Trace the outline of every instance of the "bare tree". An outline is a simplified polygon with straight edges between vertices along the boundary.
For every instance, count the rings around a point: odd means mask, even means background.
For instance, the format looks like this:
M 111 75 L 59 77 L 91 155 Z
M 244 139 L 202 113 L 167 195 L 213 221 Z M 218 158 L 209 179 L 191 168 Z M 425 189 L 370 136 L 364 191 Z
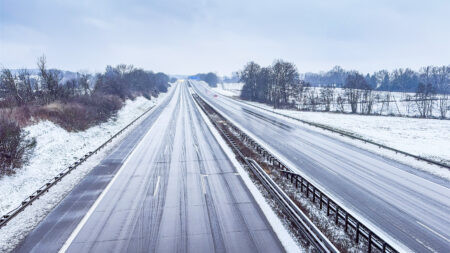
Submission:
M 60 82 L 62 78 L 60 72 L 56 70 L 47 70 L 46 65 L 46 60 L 45 56 L 41 56 L 38 60 L 37 67 L 38 65 L 40 79 L 41 83 L 41 86 L 45 95 L 45 103 L 48 103 L 58 98 L 58 93 L 60 89 L 60 87 L 59 82 Z
M 421 82 L 418 86 L 417 91 L 415 96 L 415 100 L 420 116 L 420 117 L 425 118 L 431 115 L 430 113 L 432 113 L 432 108 L 431 108 L 433 104 L 432 101 L 432 97 L 431 97 L 434 92 L 434 91 L 433 87 L 431 83 L 426 84 L 422 83 Z
M 361 74 L 355 73 L 351 73 L 353 74 L 348 75 L 346 79 L 344 87 L 345 89 L 345 93 L 350 104 L 352 113 L 356 113 L 357 111 L 358 104 L 361 98 L 362 90 L 369 90 L 370 88 L 365 79 Z
M 316 89 L 313 87 L 309 87 L 307 93 L 306 93 L 308 100 L 308 106 L 310 110 L 315 111 L 317 110 L 317 106 L 319 103 L 319 98 L 317 94 Z
M 345 100 L 339 93 L 336 99 L 337 110 L 341 112 L 344 112 L 345 110 L 344 106 Z
M 241 82 L 245 82 L 241 93 L 241 98 L 246 99 L 253 100 L 251 101 L 256 100 L 257 94 L 257 87 L 258 75 L 260 71 L 261 67 L 256 63 L 252 61 L 248 63 L 240 73 L 239 77 Z
M 17 84 L 16 80 L 16 76 L 12 74 L 12 72 L 8 69 L 3 69 L 1 73 L 0 80 L 0 88 L 6 96 L 10 96 L 13 97 L 18 105 L 22 105 L 24 102 L 24 100 L 20 93 L 18 84 Z
M 272 67 L 273 71 L 274 97 L 274 107 L 277 108 L 281 105 L 286 106 L 290 101 L 290 99 L 294 97 L 294 93 L 297 89 L 298 85 L 300 85 L 300 81 L 299 76 L 297 69 L 294 64 L 280 60 L 276 60 Z
M 19 71 L 19 73 L 18 77 L 20 89 L 22 92 L 24 101 L 27 102 L 33 101 L 35 98 L 35 94 L 34 94 L 37 89 L 36 81 L 31 79 L 31 76 L 29 71 L 25 69 L 23 69 Z
M 374 96 L 372 95 L 372 91 L 369 87 L 369 89 L 366 89 L 362 90 L 361 108 L 361 112 L 365 114 L 371 114 L 374 102 Z
M 449 106 L 448 102 L 449 98 L 448 99 L 448 94 L 442 94 L 439 98 L 438 104 L 439 106 L 439 110 L 441 118 L 444 119 L 446 118 L 446 116 Z
M 333 102 L 334 98 L 334 89 L 331 85 L 327 85 L 321 89 L 320 94 L 321 99 L 325 105 L 325 111 L 330 111 L 331 103 Z
M 79 82 L 79 86 L 83 89 L 85 95 L 87 95 L 91 93 L 91 91 L 89 81 L 91 77 L 91 75 L 87 73 L 82 73 L 80 74 L 78 82 Z

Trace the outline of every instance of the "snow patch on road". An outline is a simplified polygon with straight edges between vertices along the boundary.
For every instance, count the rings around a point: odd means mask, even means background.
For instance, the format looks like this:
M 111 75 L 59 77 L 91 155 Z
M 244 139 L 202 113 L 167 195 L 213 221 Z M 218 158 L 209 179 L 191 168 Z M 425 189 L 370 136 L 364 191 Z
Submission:
M 29 164 L 20 169 L 13 175 L 0 178 L 0 214 L 3 214 L 15 208 L 28 196 L 54 176 L 83 156 L 98 147 L 113 135 L 152 106 L 160 102 L 169 92 L 160 94 L 158 98 L 147 99 L 140 96 L 134 100 L 127 100 L 115 118 L 81 132 L 69 132 L 49 121 L 42 121 L 25 129 L 31 137 L 36 137 L 37 145 Z M 0 252 L 11 251 L 79 182 L 129 133 L 133 129 L 146 117 L 143 117 L 103 149 L 79 166 L 39 199 L 17 216 L 1 229 L 0 238 Z

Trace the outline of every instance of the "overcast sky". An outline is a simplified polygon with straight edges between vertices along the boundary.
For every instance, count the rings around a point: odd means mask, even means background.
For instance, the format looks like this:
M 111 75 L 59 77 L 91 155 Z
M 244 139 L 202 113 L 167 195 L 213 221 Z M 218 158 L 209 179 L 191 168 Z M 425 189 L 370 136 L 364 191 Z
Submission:
M 450 65 L 450 1 L 385 0 L 305 1 L 223 0 L 219 1 L 195 0 L 117 1 L 95 0 L 0 0 L 0 66 L 9 68 L 34 67 L 38 56 L 45 54 L 50 67 L 71 70 L 103 71 L 106 65 L 125 63 L 148 69 L 174 74 L 188 74 L 211 71 L 227 75 L 242 68 L 247 61 L 252 60 L 267 66 L 279 58 L 296 63 L 300 72 L 328 70 L 335 65 L 364 72 L 401 67 L 417 68 L 424 65 Z

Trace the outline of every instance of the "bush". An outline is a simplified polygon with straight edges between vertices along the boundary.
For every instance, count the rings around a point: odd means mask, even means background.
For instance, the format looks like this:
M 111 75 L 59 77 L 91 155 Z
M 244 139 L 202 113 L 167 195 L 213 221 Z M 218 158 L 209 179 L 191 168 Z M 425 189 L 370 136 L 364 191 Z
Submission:
M 82 96 L 71 99 L 65 103 L 55 102 L 43 107 L 39 108 L 36 113 L 36 117 L 43 119 L 47 119 L 59 125 L 63 128 L 69 131 L 82 131 L 97 124 L 105 122 L 111 117 L 115 116 L 118 110 L 122 107 L 123 103 L 119 97 L 112 95 L 103 95 L 95 94 L 91 96 Z
M 32 106 L 28 106 L 24 106 L 7 108 L 0 108 L 0 117 L 8 119 L 16 123 L 20 126 L 22 127 L 30 124 L 32 120 L 32 111 L 33 107 Z
M 22 130 L 19 125 L 9 119 L 0 116 L 0 175 L 9 174 L 14 173 L 14 169 L 20 167 L 28 162 L 30 157 L 31 153 L 36 145 L 36 141 L 33 137 L 32 139 L 27 138 L 28 133 Z

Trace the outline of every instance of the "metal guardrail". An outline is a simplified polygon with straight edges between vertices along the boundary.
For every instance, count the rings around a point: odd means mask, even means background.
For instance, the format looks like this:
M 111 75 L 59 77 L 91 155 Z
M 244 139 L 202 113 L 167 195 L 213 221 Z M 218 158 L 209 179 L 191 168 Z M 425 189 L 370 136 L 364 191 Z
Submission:
M 293 221 L 296 226 L 303 231 L 305 236 L 308 237 L 308 241 L 312 242 L 316 249 L 320 249 L 321 252 L 340 252 L 328 239 L 309 219 L 289 197 L 270 177 L 253 159 L 247 159 L 251 166 L 250 167 L 254 173 L 269 192 L 277 201 L 283 209 L 285 214 L 289 217 L 290 220 Z
M 115 138 L 124 132 L 128 128 L 150 111 L 156 106 L 152 106 L 149 108 L 127 125 L 94 150 L 88 153 L 78 160 L 74 162 L 74 164 L 65 169 L 59 173 L 46 183 L 24 200 L 23 200 L 19 206 L 5 214 L 0 217 L 0 229 L 8 224 L 7 223 L 35 201 L 44 194 L 49 191 L 49 189 L 55 185 L 60 181 L 67 175 L 79 166 L 90 157 L 98 152 L 102 149 Z
M 305 194 L 308 199 L 314 204 L 318 203 L 321 211 L 326 205 L 327 216 L 333 215 L 336 225 L 343 223 L 345 232 L 347 232 L 349 227 L 353 228 L 355 232 L 355 242 L 359 244 L 360 236 L 364 237 L 368 243 L 368 252 L 372 252 L 372 245 L 383 252 L 398 252 L 393 247 L 388 244 L 368 228 L 350 214 L 343 208 L 341 207 L 325 194 L 319 190 L 307 180 L 300 175 L 286 170 L 279 170 L 282 174 L 286 175 L 286 178 L 291 180 L 291 184 L 295 184 L 296 189 L 300 188 L 300 192 Z M 284 165 L 280 164 L 279 168 L 283 168 Z
M 334 215 L 334 220 L 336 225 L 343 225 L 345 232 L 349 232 L 349 227 L 355 230 L 355 241 L 357 244 L 362 236 L 368 243 L 368 252 L 372 252 L 373 247 L 374 247 L 383 252 L 388 252 L 392 253 L 399 252 L 395 249 L 365 225 L 353 216 L 344 208 L 339 205 L 328 196 L 321 191 L 306 179 L 289 168 L 254 140 L 233 124 L 227 120 L 211 106 L 209 107 L 218 115 L 222 117 L 233 130 L 239 133 L 241 140 L 247 143 L 255 150 L 274 166 L 276 166 L 280 172 L 286 176 L 296 188 L 300 187 L 301 192 L 306 194 L 306 197 L 314 204 L 318 202 L 320 210 L 326 204 L 327 212 L 327 216 Z M 201 98 L 196 94 L 193 94 L 194 98 L 199 99 L 206 104 L 208 103 Z M 220 129 L 213 119 L 212 121 L 216 128 Z M 238 153 L 243 156 L 238 149 Z M 200 107 L 205 111 L 205 110 L 201 105 Z
M 216 121 L 212 119 L 207 111 L 199 100 L 204 101 L 195 94 L 193 94 L 194 99 L 200 107 L 211 120 L 212 123 L 225 139 L 246 167 L 248 167 L 259 180 L 272 197 L 278 202 L 279 206 L 283 209 L 284 213 L 293 223 L 297 228 L 301 230 L 311 244 L 320 252 L 339 252 L 331 242 L 322 233 L 303 213 L 293 201 L 288 196 L 270 177 L 254 160 L 246 157 L 240 150 L 233 139 L 220 127 Z M 215 113 L 223 118 L 218 112 L 211 108 Z M 235 127 L 227 121 L 227 125 Z
M 331 132 L 341 134 L 339 135 L 344 136 L 377 146 L 377 147 L 382 148 L 407 156 L 415 158 L 417 160 L 419 160 L 449 169 L 450 169 L 450 165 L 430 159 L 416 155 L 403 151 L 394 148 L 360 137 L 351 134 L 345 131 L 339 130 L 326 125 L 312 122 L 304 120 L 287 115 L 264 108 L 238 99 L 232 98 L 233 99 L 246 104 L 254 107 L 260 109 L 291 119 L 307 124 L 311 126 L 317 127 Z

